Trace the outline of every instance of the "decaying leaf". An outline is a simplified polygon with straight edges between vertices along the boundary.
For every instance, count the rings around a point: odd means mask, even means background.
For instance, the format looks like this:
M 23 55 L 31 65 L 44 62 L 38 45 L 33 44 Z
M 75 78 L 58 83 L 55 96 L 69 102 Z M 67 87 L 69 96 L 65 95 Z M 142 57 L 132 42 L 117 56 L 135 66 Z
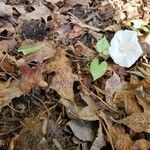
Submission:
M 114 72 L 113 76 L 106 81 L 105 92 L 107 93 L 105 94 L 107 103 L 111 104 L 113 102 L 111 102 L 115 93 L 120 91 L 121 90 L 123 86 L 123 82 L 121 82 L 121 80 L 119 76 Z
M 13 98 L 18 97 L 19 97 L 24 93 L 16 86 L 18 86 L 18 82 L 17 85 L 15 82 L 13 83 L 5 89 L 1 90 L 0 95 L 0 108 L 1 108 L 9 104 Z
M 99 150 L 106 145 L 106 140 L 105 142 L 104 136 L 102 131 L 102 127 L 101 123 L 99 123 L 99 127 L 98 131 L 97 136 L 94 141 L 90 149 L 91 150 Z
M 89 5 L 91 2 L 91 0 L 66 0 L 66 3 L 70 6 L 74 6 L 78 4 L 78 5 L 89 6 Z
M 43 79 L 42 73 L 43 71 L 43 66 L 41 65 L 37 66 L 37 68 L 31 68 L 25 63 L 23 59 L 19 60 L 19 67 L 21 74 L 20 84 L 20 88 L 23 92 L 24 94 L 30 92 L 30 90 L 34 87 L 38 86 L 42 87 L 46 87 L 47 85 L 47 84 Z
M 8 5 L 4 4 L 6 3 L 0 2 L 0 17 L 7 17 L 12 18 L 13 17 L 12 12 L 13 14 L 12 6 Z
M 47 2 L 51 2 L 53 4 L 57 4 L 59 2 L 63 2 L 65 0 L 46 0 Z
M 27 13 L 23 15 L 19 18 L 21 22 L 22 21 L 28 21 L 32 19 L 37 20 L 41 20 L 43 18 L 46 23 L 47 23 L 47 17 L 52 13 L 50 11 L 44 4 L 40 3 L 40 5 L 37 5 L 33 6 L 35 10 L 29 13 Z M 40 9 L 40 14 L 39 12 Z
M 61 52 L 57 54 L 56 55 L 53 61 L 54 62 L 52 62 L 47 65 L 47 69 L 50 69 L 54 71 L 55 73 L 55 74 L 49 86 L 49 88 L 55 89 L 58 93 L 59 94 L 60 94 L 62 98 L 67 98 L 65 99 L 72 100 L 72 102 L 74 98 L 73 85 L 74 81 L 76 81 L 78 80 L 77 75 L 73 74 L 72 71 L 71 64 L 70 60 L 66 57 L 64 52 Z
M 69 39 L 72 39 L 80 36 L 84 34 L 84 29 L 78 25 L 76 25 L 72 28 L 74 29 L 68 34 Z
M 110 131 L 108 131 L 113 143 L 115 148 L 117 149 L 115 150 L 134 150 L 132 149 L 133 143 L 131 139 L 128 134 L 125 133 L 124 129 L 120 127 L 115 125 L 116 126 L 112 126 L 109 130 Z
M 144 139 L 139 139 L 141 140 L 138 140 L 134 143 L 133 148 L 133 150 L 146 150 L 150 149 L 150 142 L 149 141 Z
M 124 124 L 130 128 L 134 130 L 134 131 L 139 133 L 140 132 L 145 132 L 150 133 L 150 112 L 146 111 L 147 112 L 139 113 L 134 113 L 131 115 L 121 120 L 120 122 Z
M 79 139 L 83 141 L 93 141 L 95 136 L 95 135 L 92 124 L 91 122 L 76 120 L 72 120 L 67 123 L 67 124 L 71 129 L 74 135 Z
M 88 59 L 93 58 L 95 53 L 94 50 L 91 49 L 82 43 L 83 42 L 77 41 L 77 43 L 75 45 L 75 52 L 77 56 L 84 56 Z
M 83 106 L 79 106 L 74 102 L 70 101 L 66 99 L 61 98 L 63 99 L 60 100 L 60 103 L 64 105 L 67 111 L 68 115 L 68 117 L 69 115 L 71 119 L 72 118 L 76 119 L 76 118 L 84 120 L 91 121 L 99 120 L 99 119 L 96 114 L 90 107 L 86 106 L 85 107 Z
M 121 91 L 116 93 L 114 100 L 113 98 L 113 102 L 118 108 L 121 107 L 119 108 L 124 108 L 127 114 L 129 114 L 129 115 L 133 113 L 141 112 L 141 110 L 136 98 L 134 94 L 134 91 L 123 90 Z

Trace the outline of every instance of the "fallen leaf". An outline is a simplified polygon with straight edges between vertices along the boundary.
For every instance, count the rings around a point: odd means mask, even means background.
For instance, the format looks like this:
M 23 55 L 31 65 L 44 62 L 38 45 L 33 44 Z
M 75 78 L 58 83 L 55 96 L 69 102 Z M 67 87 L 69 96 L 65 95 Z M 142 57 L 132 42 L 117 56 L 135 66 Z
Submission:
M 125 133 L 124 129 L 116 125 L 112 126 L 109 130 L 108 133 L 110 136 L 112 140 L 113 144 L 116 149 L 117 150 L 134 150 L 132 149 L 133 143 L 131 139 L 128 134 Z
M 119 121 L 122 123 L 132 129 L 136 132 L 140 133 L 141 132 L 145 132 L 150 133 L 150 112 L 146 111 L 147 112 L 139 113 L 134 113 L 131 115 Z
M 83 141 L 93 141 L 95 136 L 95 134 L 93 130 L 93 126 L 91 122 L 76 120 L 72 120 L 67 123 L 67 124 L 71 129 L 74 135 L 79 139 Z
M 33 19 L 34 20 L 41 20 L 43 18 L 46 24 L 47 24 L 47 19 L 49 15 L 50 17 L 51 13 L 50 9 L 47 8 L 44 4 L 40 3 L 40 5 L 34 5 L 33 7 L 35 10 L 29 13 L 27 13 L 23 15 L 20 17 L 19 16 L 19 21 L 22 21 L 20 22 L 24 21 L 28 21 Z
M 77 43 L 75 45 L 75 52 L 77 56 L 83 56 L 88 58 L 89 59 L 93 58 L 95 53 L 95 51 L 91 49 L 82 43 L 83 42 L 77 41 Z
M 9 104 L 13 98 L 18 97 L 19 97 L 24 93 L 17 87 L 18 85 L 17 83 L 17 86 L 15 81 L 14 83 L 10 83 L 12 84 L 5 89 L 1 90 L 0 95 L 0 108 L 1 108 Z
M 61 104 L 64 105 L 67 111 L 69 117 L 73 119 L 78 119 L 76 118 L 84 120 L 91 121 L 99 120 L 99 119 L 96 114 L 90 107 L 86 106 L 78 106 L 73 100 L 73 102 L 66 99 L 63 99 L 63 97 L 60 101 Z
M 135 94 L 139 104 L 143 107 L 144 111 L 149 111 L 150 109 L 150 93 L 148 92 L 144 89 L 143 88 L 142 86 L 140 87 L 135 90 Z
M 107 20 L 113 17 L 114 11 L 114 9 L 110 2 L 104 1 L 103 0 L 98 10 L 98 17 L 103 21 Z
M 91 0 L 79 0 L 81 1 L 77 0 L 66 0 L 66 3 L 70 6 L 80 5 L 85 6 L 89 6 L 89 5 L 91 2 Z
M 68 38 L 71 39 L 78 37 L 84 34 L 84 29 L 79 26 L 80 25 L 75 25 L 71 31 L 68 35 Z
M 63 2 L 65 0 L 46 0 L 46 2 L 51 2 L 53 5 L 58 3 L 59 2 Z
M 114 73 L 111 78 L 109 78 L 106 82 L 105 91 L 106 95 L 105 93 L 106 98 L 106 102 L 110 104 L 112 103 L 112 100 L 115 93 L 120 91 L 123 87 L 123 83 L 118 75 L 114 72 Z
M 105 146 L 106 146 L 106 142 L 104 138 L 104 136 L 102 130 L 102 126 L 100 122 L 99 123 L 99 128 L 97 132 L 98 132 L 97 135 L 97 136 L 94 141 L 90 149 L 91 150 L 99 150 Z
M 55 90 L 60 94 L 62 98 L 65 98 L 72 101 L 74 100 L 74 96 L 73 87 L 74 82 L 78 80 L 78 79 L 77 75 L 72 73 L 72 69 L 70 60 L 66 57 L 64 52 L 59 52 L 61 53 L 57 53 L 53 61 L 48 64 L 47 66 L 47 70 L 53 70 L 55 73 L 54 77 L 53 77 L 51 82 L 49 86 L 49 88 L 51 88 Z
M 114 97 L 113 102 L 116 106 L 117 107 L 124 108 L 126 113 L 129 115 L 134 113 L 138 113 L 139 112 L 140 114 L 141 110 L 140 105 L 138 103 L 135 94 L 134 96 L 134 91 L 130 90 L 132 91 L 128 90 L 130 91 L 126 90 L 122 90 L 122 91 L 116 93 L 115 98 Z
M 13 17 L 13 13 L 12 6 L 8 5 L 4 4 L 6 3 L 0 2 L 0 17 L 5 17 L 3 18 L 7 17 L 12 18 Z
M 99 64 L 99 60 L 97 59 L 93 59 L 90 65 L 90 73 L 92 74 L 94 81 L 96 80 L 104 75 L 107 69 L 107 63 L 108 62 L 104 61 L 100 63 Z
M 43 70 L 43 65 L 39 64 L 36 68 L 31 68 L 27 65 L 23 59 L 20 59 L 18 62 L 19 66 L 18 66 L 21 73 L 19 74 L 21 74 L 21 78 L 19 82 L 19 86 L 21 90 L 22 90 L 24 94 L 29 93 L 32 88 L 35 87 L 39 86 L 40 87 L 45 87 L 43 88 L 47 87 L 47 83 L 43 80 L 43 78 L 42 74 L 44 69 Z
M 92 107 L 87 106 L 83 108 L 78 112 L 78 114 L 79 118 L 84 120 L 91 121 L 99 120 L 98 116 L 96 114 L 91 108 Z
M 3 52 L 8 52 L 14 49 L 17 43 L 16 42 L 13 38 L 12 40 L 4 40 L 0 41 L 0 53 Z
M 150 149 L 150 142 L 149 141 L 144 139 L 139 139 L 141 140 L 138 140 L 134 143 L 133 148 L 133 150 L 146 150 Z

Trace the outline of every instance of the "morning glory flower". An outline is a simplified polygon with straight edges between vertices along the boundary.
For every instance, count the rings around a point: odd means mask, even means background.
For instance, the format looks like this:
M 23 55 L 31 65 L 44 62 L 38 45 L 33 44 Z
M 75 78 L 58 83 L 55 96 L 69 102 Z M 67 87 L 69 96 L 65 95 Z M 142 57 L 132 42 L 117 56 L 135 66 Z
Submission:
M 121 30 L 117 32 L 116 32 L 114 36 L 111 41 L 109 49 L 109 53 L 111 57 L 116 64 L 118 64 L 123 67 L 127 67 L 127 68 L 132 66 L 138 59 L 142 54 L 143 52 L 141 48 L 139 43 L 138 42 L 137 33 L 136 31 L 126 30 Z

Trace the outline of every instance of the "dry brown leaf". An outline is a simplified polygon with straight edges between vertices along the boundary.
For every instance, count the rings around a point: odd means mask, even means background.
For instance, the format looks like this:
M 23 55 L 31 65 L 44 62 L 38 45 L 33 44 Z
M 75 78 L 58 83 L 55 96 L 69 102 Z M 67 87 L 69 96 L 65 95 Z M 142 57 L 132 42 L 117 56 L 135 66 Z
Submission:
M 109 79 L 106 81 L 105 92 L 106 92 L 105 96 L 106 94 L 106 102 L 111 105 L 112 104 L 112 100 L 115 93 L 121 90 L 123 86 L 123 82 L 121 82 L 121 80 L 119 76 L 114 72 L 113 76 Z
M 139 113 L 134 113 L 131 115 L 121 120 L 120 122 L 124 124 L 130 128 L 134 130 L 134 131 L 139 133 L 140 132 L 145 132 L 150 133 L 150 112 L 146 111 L 147 112 Z
M 90 122 L 85 121 L 81 120 L 82 121 L 78 120 L 72 120 L 67 123 L 67 124 L 71 129 L 74 135 L 79 139 L 83 141 L 93 141 L 95 136 L 92 123 Z
M 18 82 L 17 85 L 12 84 L 7 88 L 0 91 L 0 108 L 1 108 L 9 104 L 13 98 L 18 97 L 19 97 L 24 93 L 16 86 L 18 86 Z
M 77 43 L 75 45 L 75 52 L 77 56 L 84 56 L 88 58 L 89 59 L 93 58 L 95 54 L 95 51 L 91 49 L 82 43 L 83 42 L 77 41 Z
M 7 52 L 12 50 L 12 48 L 13 50 L 16 44 L 16 40 L 15 42 L 12 38 L 12 40 L 4 40 L 0 41 L 0 52 Z M 0 58 L 1 58 L 1 57 L 0 56 Z
M 111 3 L 104 1 L 102 1 L 101 6 L 99 8 L 97 16 L 103 21 L 107 20 L 113 17 L 114 9 L 112 5 L 111 4 Z
M 79 118 L 84 120 L 91 121 L 99 120 L 99 118 L 93 110 L 91 110 L 91 108 L 87 106 L 83 108 L 82 107 L 81 111 L 78 112 L 78 114 Z
M 59 2 L 63 2 L 65 0 L 46 0 L 47 2 L 51 2 L 53 5 L 58 3 Z
M 15 33 L 15 29 L 13 25 L 11 23 L 7 22 L 3 22 L 1 23 L 0 24 L 0 33 L 7 31 L 10 35 L 11 34 Z
M 142 85 L 140 88 L 136 89 L 135 94 L 139 104 L 143 107 L 144 111 L 149 111 L 150 109 L 150 93 L 149 93 L 144 89 L 143 89 Z
M 63 97 L 60 101 L 61 104 L 64 105 L 67 111 L 67 113 L 70 118 L 76 119 L 78 119 L 76 118 L 85 120 L 90 121 L 92 121 L 99 120 L 99 119 L 96 114 L 92 111 L 90 107 L 86 106 L 85 107 L 83 106 L 79 106 L 74 102 L 70 101 L 66 99 L 63 99 Z
M 23 15 L 18 19 L 21 21 L 28 21 L 32 19 L 37 20 L 41 20 L 43 18 L 46 24 L 47 22 L 47 17 L 51 15 L 50 9 L 49 9 L 44 5 L 42 3 L 39 5 L 35 5 L 33 6 L 35 10 L 29 13 L 27 13 Z
M 8 17 L 12 18 L 13 17 L 13 13 L 12 6 L 8 5 L 4 4 L 6 3 L 0 2 L 0 17 Z
M 106 142 L 104 138 L 104 136 L 102 130 L 102 126 L 100 122 L 99 123 L 99 127 L 98 131 L 97 136 L 94 141 L 90 149 L 91 150 L 99 150 L 105 146 L 106 146 Z
M 72 68 L 70 60 L 66 57 L 64 52 L 57 53 L 54 59 L 52 63 L 51 61 L 47 66 L 47 69 L 53 70 L 55 73 L 54 77 L 53 77 L 51 82 L 49 86 L 49 88 L 51 88 L 57 91 L 61 96 L 61 97 L 66 99 L 71 100 L 73 101 L 74 99 L 73 85 L 75 81 L 79 80 L 78 79 L 77 75 L 73 74 L 72 72 Z
M 134 94 L 134 91 L 131 91 L 123 90 L 121 91 L 116 93 L 115 97 L 113 101 L 113 103 L 117 106 L 115 107 L 125 108 L 126 113 L 129 115 L 133 113 L 140 112 L 141 112 L 141 110 L 136 98 Z
M 17 63 L 19 65 L 18 67 L 20 70 L 20 75 L 21 77 L 16 80 L 14 80 L 8 83 L 0 83 L 1 92 L 0 93 L 0 107 L 3 107 L 9 104 L 13 98 L 18 97 L 22 96 L 21 95 L 29 93 L 32 88 L 38 86 L 46 88 L 47 84 L 43 79 L 42 73 L 43 71 L 43 66 L 40 66 L 40 65 L 36 68 L 31 68 L 26 64 L 25 63 L 23 59 L 19 59 Z M 2 87 L 3 84 L 3 89 Z
M 71 39 L 78 37 L 84 34 L 84 29 L 79 26 L 80 25 L 75 25 L 71 31 L 68 35 L 68 38 Z
M 25 94 L 29 92 L 30 92 L 30 91 L 33 87 L 37 87 L 37 86 L 41 87 L 45 87 L 43 88 L 47 87 L 47 83 L 43 80 L 43 76 L 42 75 L 44 68 L 43 70 L 43 65 L 40 65 L 35 68 L 31 68 L 25 63 L 23 59 L 20 59 L 18 62 L 20 71 L 21 73 L 21 79 L 19 81 L 19 86 L 20 88 L 23 92 Z
M 131 139 L 128 134 L 125 133 L 124 129 L 120 127 L 115 125 L 116 126 L 112 126 L 109 130 L 108 132 L 111 137 L 113 143 L 115 148 L 117 149 L 115 150 L 134 150 L 132 149 L 133 143 Z
M 79 5 L 85 6 L 89 6 L 89 5 L 91 2 L 91 0 L 66 0 L 66 3 L 70 6 L 74 6 L 78 4 Z
M 141 140 L 138 140 L 134 143 L 133 148 L 133 150 L 146 150 L 150 149 L 150 142 L 144 139 L 139 139 Z

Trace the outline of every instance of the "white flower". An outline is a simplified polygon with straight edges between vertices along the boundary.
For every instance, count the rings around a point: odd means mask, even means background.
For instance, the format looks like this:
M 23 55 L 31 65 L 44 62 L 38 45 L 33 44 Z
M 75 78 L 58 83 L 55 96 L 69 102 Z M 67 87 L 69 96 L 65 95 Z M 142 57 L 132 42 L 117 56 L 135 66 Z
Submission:
M 120 65 L 121 66 L 125 67 L 129 67 L 133 65 L 136 62 L 143 52 L 138 42 L 137 34 L 136 31 L 126 30 L 121 30 L 117 32 L 116 32 L 112 40 L 111 41 L 110 45 L 112 45 L 109 48 L 109 52 L 112 59 L 113 59 L 115 63 Z

